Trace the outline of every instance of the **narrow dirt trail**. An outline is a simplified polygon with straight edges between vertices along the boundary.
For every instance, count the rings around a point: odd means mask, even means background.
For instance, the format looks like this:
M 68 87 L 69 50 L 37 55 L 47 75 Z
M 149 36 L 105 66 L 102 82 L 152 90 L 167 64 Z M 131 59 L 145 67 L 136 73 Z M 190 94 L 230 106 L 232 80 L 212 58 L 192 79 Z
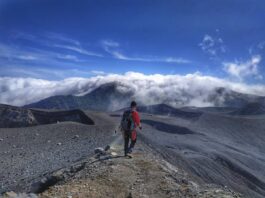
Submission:
M 185 172 L 174 167 L 154 154 L 150 148 L 142 142 L 138 141 L 131 159 L 123 156 L 123 140 L 121 136 L 119 136 L 111 143 L 111 149 L 105 154 L 96 159 L 91 163 L 87 163 L 84 168 L 75 174 L 75 175 L 64 180 L 51 187 L 39 195 L 40 198 L 56 197 L 61 198 L 65 197 L 70 198 L 83 198 L 87 197 L 100 198 L 110 197 L 117 198 L 143 197 L 144 198 L 151 197 L 153 198 L 170 197 L 240 197 L 241 196 L 227 189 L 222 189 L 211 186 L 200 186 L 194 182 L 193 183 Z

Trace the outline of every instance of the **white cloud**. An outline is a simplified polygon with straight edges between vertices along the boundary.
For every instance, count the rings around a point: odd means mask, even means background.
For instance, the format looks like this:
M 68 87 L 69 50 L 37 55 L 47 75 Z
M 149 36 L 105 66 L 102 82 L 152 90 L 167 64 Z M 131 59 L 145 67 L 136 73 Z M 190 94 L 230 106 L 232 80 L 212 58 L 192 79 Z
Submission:
M 223 39 L 219 37 L 214 37 L 207 34 L 205 34 L 201 43 L 199 43 L 199 45 L 204 52 L 209 54 L 210 55 L 214 57 L 218 55 L 218 53 L 225 53 L 226 51 L 226 47 L 225 47 Z
M 261 41 L 263 42 L 258 43 L 257 47 L 259 48 L 257 49 L 263 50 L 265 47 L 265 41 Z
M 101 43 L 104 49 L 107 50 L 107 47 L 118 47 L 119 45 L 119 43 L 111 40 L 102 40 Z
M 186 59 L 180 58 L 169 57 L 164 59 L 163 60 L 163 61 L 171 63 L 191 63 L 191 61 Z
M 17 77 L 26 78 L 40 79 L 47 78 L 51 80 L 54 79 L 58 80 L 65 79 L 71 77 L 86 77 L 94 75 L 91 71 L 81 68 L 77 69 L 65 67 L 63 69 L 57 68 L 59 69 L 52 69 L 48 68 L 44 65 L 41 65 L 37 67 L 33 66 L 29 66 L 28 64 L 21 64 L 18 66 L 14 65 L 10 64 L 12 65 L 8 65 L 8 67 L 2 66 L 0 66 L 0 77 L 12 77 L 19 78 Z
M 21 55 L 17 56 L 18 59 L 25 60 L 34 60 L 38 59 L 38 57 L 31 55 Z
M 101 54 L 93 52 L 86 50 L 81 47 L 68 45 L 56 44 L 55 44 L 52 46 L 59 48 L 70 50 L 81 54 L 90 56 L 103 57 Z
M 62 42 L 74 45 L 79 46 L 81 45 L 79 41 L 77 40 L 72 39 L 64 35 L 57 33 L 51 32 L 47 32 L 45 35 L 48 39 L 53 40 L 59 42 L 57 41 L 62 41 Z
M 33 52 L 32 51 L 22 50 L 14 46 L 10 46 L 2 43 L 0 43 L 0 58 L 7 58 L 9 60 L 15 59 L 20 60 L 30 60 L 28 61 L 40 59 L 41 57 L 40 55 Z
M 105 40 L 101 41 L 102 46 L 105 51 L 112 55 L 112 57 L 113 57 L 120 60 L 134 61 L 149 62 L 156 62 L 175 63 L 180 63 L 184 64 L 191 63 L 191 61 L 183 58 L 167 57 L 145 57 L 147 56 L 141 57 L 133 57 L 123 54 L 120 49 L 119 50 L 120 45 L 119 43 L 111 40 Z
M 57 58 L 61 59 L 68 60 L 76 62 L 81 62 L 83 61 L 76 56 L 67 54 L 63 55 L 65 54 L 59 54 L 58 53 Z
M 78 54 L 81 55 L 92 56 L 104 58 L 102 54 L 97 52 L 88 50 L 84 48 L 78 40 L 75 40 L 58 33 L 50 33 L 52 32 L 37 36 L 29 34 L 21 33 L 18 34 L 13 38 L 27 40 L 41 46 L 47 47 L 51 48 L 49 50 L 37 48 L 35 49 L 30 46 L 29 51 L 25 50 L 28 46 L 23 46 L 23 48 L 19 48 L 19 46 L 8 46 L 0 43 L 0 57 L 4 57 L 9 59 L 18 60 L 35 61 L 44 60 L 51 60 L 51 58 L 57 58 L 77 62 L 83 62 L 84 60 L 79 60 Z M 173 63 L 184 64 L 191 63 L 191 61 L 180 57 L 167 57 L 145 56 L 129 56 L 124 54 L 120 48 L 120 44 L 118 42 L 111 40 L 101 40 L 101 46 L 106 53 L 110 54 L 114 58 L 120 60 L 132 61 L 149 62 Z M 57 48 L 63 49 L 69 51 L 66 53 L 64 52 L 58 53 L 56 49 Z
M 39 64 L 42 62 L 48 63 L 54 62 L 58 62 L 58 59 L 62 59 L 74 62 L 78 62 L 85 61 L 80 59 L 77 56 L 68 54 L 58 53 L 51 50 L 44 50 L 32 48 L 28 49 L 22 49 L 17 46 L 13 45 L 8 45 L 1 43 L 0 44 L 0 58 L 2 58 L 6 59 L 11 62 L 14 61 L 26 61 L 29 63 L 36 62 Z
M 45 46 L 50 48 L 52 49 L 48 51 L 52 51 L 56 50 L 53 48 L 59 48 L 69 50 L 73 52 L 76 52 L 83 55 L 91 56 L 102 57 L 102 55 L 96 52 L 93 52 L 83 48 L 80 42 L 79 41 L 68 37 L 62 34 L 51 32 L 46 32 L 45 34 L 39 35 L 38 36 L 24 33 L 20 32 L 22 33 L 18 33 L 15 37 L 15 39 L 20 39 L 27 40 L 39 45 Z M 77 60 L 71 59 L 67 59 L 70 60 L 76 61 Z
M 96 70 L 92 70 L 91 73 L 94 75 L 105 75 L 108 74 L 103 71 Z
M 23 105 L 41 100 L 47 97 L 57 95 L 69 95 L 67 94 L 81 95 L 89 92 L 103 84 L 113 82 L 120 82 L 122 90 L 130 90 L 134 92 L 137 100 L 145 104 L 166 103 L 176 106 L 186 105 L 195 106 L 209 106 L 216 105 L 209 98 L 216 88 L 222 87 L 244 93 L 263 95 L 265 94 L 265 85 L 249 85 L 209 76 L 205 76 L 198 73 L 183 75 L 160 75 L 162 74 L 145 75 L 141 73 L 128 72 L 122 75 L 118 74 L 110 74 L 95 76 L 88 78 L 69 78 L 59 81 L 52 81 L 29 78 L 18 78 L 4 77 L 0 78 L 0 103 L 3 103 L 13 105 Z M 219 98 L 218 104 L 222 104 L 222 97 Z
M 227 73 L 233 77 L 238 78 L 236 79 L 242 80 L 245 78 L 250 77 L 254 77 L 258 79 L 262 79 L 262 75 L 260 75 L 258 67 L 261 60 L 261 56 L 259 55 L 254 55 L 256 56 L 252 56 L 252 57 L 250 60 L 243 62 L 242 61 L 230 62 L 223 63 L 224 67 L 224 69 Z

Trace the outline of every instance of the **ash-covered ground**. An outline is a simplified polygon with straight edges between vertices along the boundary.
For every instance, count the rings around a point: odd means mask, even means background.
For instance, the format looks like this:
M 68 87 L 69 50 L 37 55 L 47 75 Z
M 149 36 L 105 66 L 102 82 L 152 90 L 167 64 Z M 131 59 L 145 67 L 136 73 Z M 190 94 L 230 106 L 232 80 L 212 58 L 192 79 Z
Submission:
M 173 164 L 183 168 L 201 182 L 219 184 L 223 186 L 227 186 L 243 194 L 248 197 L 258 197 L 260 198 L 265 196 L 265 133 L 264 116 L 230 116 L 223 113 L 214 113 L 204 112 L 196 118 L 183 118 L 183 116 L 162 116 L 150 114 L 142 114 L 143 131 L 139 133 L 139 138 L 143 139 L 145 143 L 147 143 L 156 151 L 162 154 L 166 160 Z
M 142 142 L 151 148 L 150 152 L 156 153 L 169 163 L 186 171 L 191 179 L 201 184 L 215 184 L 233 189 L 247 197 L 255 197 L 260 198 L 265 196 L 265 134 L 264 115 L 245 116 L 231 115 L 231 109 L 225 110 L 186 108 L 177 110 L 172 109 L 168 112 L 163 112 L 161 116 L 156 114 L 161 112 L 152 110 L 150 115 L 148 108 L 141 113 L 143 128 L 138 137 Z M 95 147 L 105 146 L 113 141 L 113 134 L 119 124 L 121 112 L 105 113 L 86 111 L 86 116 L 93 121 L 88 124 L 68 121 L 50 124 L 44 124 L 37 126 L 14 128 L 0 128 L 0 181 L 1 193 L 6 191 L 27 192 L 32 191 L 32 185 L 51 173 L 65 167 L 69 167 L 75 162 L 92 156 Z
M 31 184 L 38 180 L 43 175 L 56 170 L 60 168 L 69 166 L 70 164 L 83 158 L 92 155 L 95 147 L 103 146 L 111 142 L 115 127 L 115 123 L 106 114 L 93 112 L 86 112 L 86 115 L 94 121 L 95 125 L 89 125 L 76 122 L 59 122 L 55 124 L 49 124 L 36 126 L 16 128 L 0 128 L 0 193 L 11 190 L 21 192 L 30 191 Z

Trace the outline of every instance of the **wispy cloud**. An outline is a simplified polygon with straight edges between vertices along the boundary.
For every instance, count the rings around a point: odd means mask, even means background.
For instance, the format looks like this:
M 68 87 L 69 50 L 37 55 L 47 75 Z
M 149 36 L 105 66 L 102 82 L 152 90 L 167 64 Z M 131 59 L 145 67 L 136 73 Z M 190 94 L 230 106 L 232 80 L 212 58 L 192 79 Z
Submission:
M 263 50 L 265 47 L 265 41 L 261 41 L 263 42 L 259 42 L 257 46 L 259 48 L 257 49 Z
M 218 53 L 225 53 L 226 51 L 226 47 L 225 47 L 223 39 L 219 37 L 208 35 L 210 34 L 205 34 L 202 41 L 199 44 L 200 48 L 201 46 L 202 51 L 208 54 L 213 57 L 219 56 L 218 55 Z M 219 33 L 219 30 L 218 31 Z
M 108 50 L 108 47 L 119 47 L 119 43 L 111 40 L 102 40 L 101 42 L 103 46 L 104 49 L 107 50 Z
M 27 55 L 29 54 L 26 55 L 21 55 L 17 56 L 18 59 L 25 60 L 36 60 L 39 58 L 33 55 Z
M 14 66 L 12 65 L 7 68 L 5 67 L 3 68 L 2 66 L 0 69 L 1 69 L 0 76 L 5 77 L 3 76 L 15 77 L 19 76 L 20 77 L 16 79 L 23 78 L 32 78 L 41 79 L 45 76 L 48 76 L 52 78 L 54 77 L 57 78 L 61 78 L 65 77 L 62 75 L 63 73 L 56 70 L 52 70 L 38 67 L 39 68 L 36 68 L 32 67 L 30 69 L 28 65 L 26 66 L 22 64 L 19 66 Z
M 78 57 L 77 56 L 68 54 L 55 52 L 50 50 L 38 49 L 32 48 L 28 49 L 17 47 L 19 46 L 12 45 L 8 45 L 1 43 L 0 44 L 0 58 L 9 60 L 10 61 L 28 61 L 29 63 L 38 62 L 38 63 L 45 62 L 58 62 L 58 59 L 61 59 L 65 61 L 65 60 L 73 62 L 82 62 L 85 60 L 83 60 Z
M 175 63 L 191 63 L 192 61 L 186 59 L 180 58 L 169 57 L 162 60 L 166 61 L 164 62 Z
M 18 32 L 12 37 L 15 39 L 17 39 L 29 41 L 40 44 L 45 45 L 48 43 L 57 43 L 70 44 L 75 46 L 79 46 L 81 45 L 79 41 L 68 37 L 62 34 L 53 32 L 46 32 L 41 34 L 37 34 L 35 35 L 23 32 Z
M 191 61 L 183 58 L 169 57 L 146 57 L 148 56 L 140 57 L 134 57 L 123 54 L 120 49 L 119 50 L 120 45 L 119 43 L 111 40 L 104 40 L 101 42 L 102 44 L 103 49 L 115 58 L 121 60 L 133 61 L 150 62 L 157 62 L 176 63 L 180 63 L 184 64 L 191 63 Z
M 0 58 L 4 58 L 10 60 L 29 60 L 27 61 L 37 60 L 41 59 L 43 56 L 43 54 L 39 54 L 32 51 L 21 49 L 16 46 L 7 45 L 2 43 L 0 43 Z
M 59 54 L 58 53 L 57 58 L 65 60 L 68 60 L 76 62 L 83 62 L 83 60 L 78 58 L 77 56 L 66 54 Z
M 50 50 L 55 50 L 55 48 L 59 48 L 67 50 L 78 53 L 82 55 L 90 56 L 103 57 L 100 53 L 94 52 L 86 49 L 81 45 L 80 41 L 70 38 L 62 34 L 50 32 L 46 33 L 42 34 L 44 35 L 37 35 L 39 36 L 29 34 L 21 33 L 20 33 L 16 35 L 16 39 L 22 39 L 30 41 L 36 44 L 38 44 L 42 46 L 49 47 L 52 49 Z
M 79 41 L 68 37 L 62 34 L 48 32 L 41 35 L 33 35 L 24 33 L 20 33 L 15 36 L 15 39 L 21 39 L 29 41 L 34 45 L 24 45 L 22 49 L 17 46 L 4 46 L 0 44 L 0 51 L 4 48 L 4 52 L 0 56 L 1 57 L 5 56 L 6 58 L 27 61 L 36 61 L 45 60 L 49 61 L 53 59 L 60 59 L 65 61 L 78 62 L 83 62 L 87 59 L 83 56 L 92 56 L 102 58 L 106 57 L 101 53 L 85 49 Z M 174 63 L 180 64 L 184 64 L 191 63 L 190 60 L 179 57 L 173 57 L 141 56 L 130 56 L 123 53 L 120 47 L 120 43 L 112 40 L 102 40 L 101 45 L 102 49 L 109 54 L 112 58 L 120 60 L 130 61 L 149 62 Z M 28 51 L 27 52 L 27 47 L 30 47 Z M 81 60 L 80 56 L 83 58 Z
M 103 71 L 96 70 L 92 70 L 91 73 L 94 75 L 106 75 L 107 73 Z
M 243 80 L 248 77 L 254 77 L 257 79 L 262 79 L 262 75 L 259 72 L 259 64 L 261 61 L 261 56 L 259 55 L 254 55 L 256 56 L 252 56 L 251 59 L 244 62 L 240 61 L 231 62 L 227 62 L 223 63 L 224 67 L 223 69 L 231 76 L 236 78 L 242 81 Z
M 76 52 L 84 55 L 91 56 L 102 57 L 104 56 L 98 53 L 93 52 L 85 50 L 84 48 L 75 46 L 67 45 L 58 44 L 54 44 L 53 46 L 59 48 L 70 50 L 74 52 Z
M 13 77 L 18 79 L 21 78 L 28 78 L 45 79 L 54 80 L 63 79 L 71 77 L 86 77 L 98 75 L 99 74 L 93 74 L 90 70 L 86 70 L 83 68 L 65 67 L 63 67 L 63 69 L 58 68 L 50 69 L 45 66 L 46 65 L 39 64 L 38 67 L 37 67 L 33 65 L 25 64 L 21 64 L 18 66 L 14 64 L 15 65 L 8 65 L 8 67 L 2 66 L 0 64 L 0 78 L 3 77 Z
M 258 54 L 262 54 L 264 53 L 265 45 L 265 41 L 261 41 L 257 43 L 250 46 L 248 49 L 249 54 L 253 56 L 253 55 Z
M 62 34 L 52 32 L 48 32 L 44 35 L 51 40 L 58 41 L 56 42 L 60 41 L 70 44 L 77 46 L 81 46 L 80 42 L 79 41 L 68 37 Z

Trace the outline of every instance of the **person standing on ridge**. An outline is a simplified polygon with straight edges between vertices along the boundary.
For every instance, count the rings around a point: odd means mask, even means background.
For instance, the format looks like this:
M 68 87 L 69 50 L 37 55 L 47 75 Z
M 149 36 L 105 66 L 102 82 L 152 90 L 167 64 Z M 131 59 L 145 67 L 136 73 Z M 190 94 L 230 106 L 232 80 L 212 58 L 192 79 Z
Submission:
M 137 132 L 136 130 L 137 128 L 142 129 L 142 126 L 141 126 L 139 113 L 137 111 L 137 103 L 134 101 L 132 101 L 130 107 L 130 109 L 125 111 L 123 114 L 120 127 L 124 134 L 124 152 L 125 156 L 127 156 L 131 157 L 127 154 L 132 153 L 132 149 L 134 148 L 137 138 Z M 131 142 L 129 147 L 129 142 L 131 138 Z

